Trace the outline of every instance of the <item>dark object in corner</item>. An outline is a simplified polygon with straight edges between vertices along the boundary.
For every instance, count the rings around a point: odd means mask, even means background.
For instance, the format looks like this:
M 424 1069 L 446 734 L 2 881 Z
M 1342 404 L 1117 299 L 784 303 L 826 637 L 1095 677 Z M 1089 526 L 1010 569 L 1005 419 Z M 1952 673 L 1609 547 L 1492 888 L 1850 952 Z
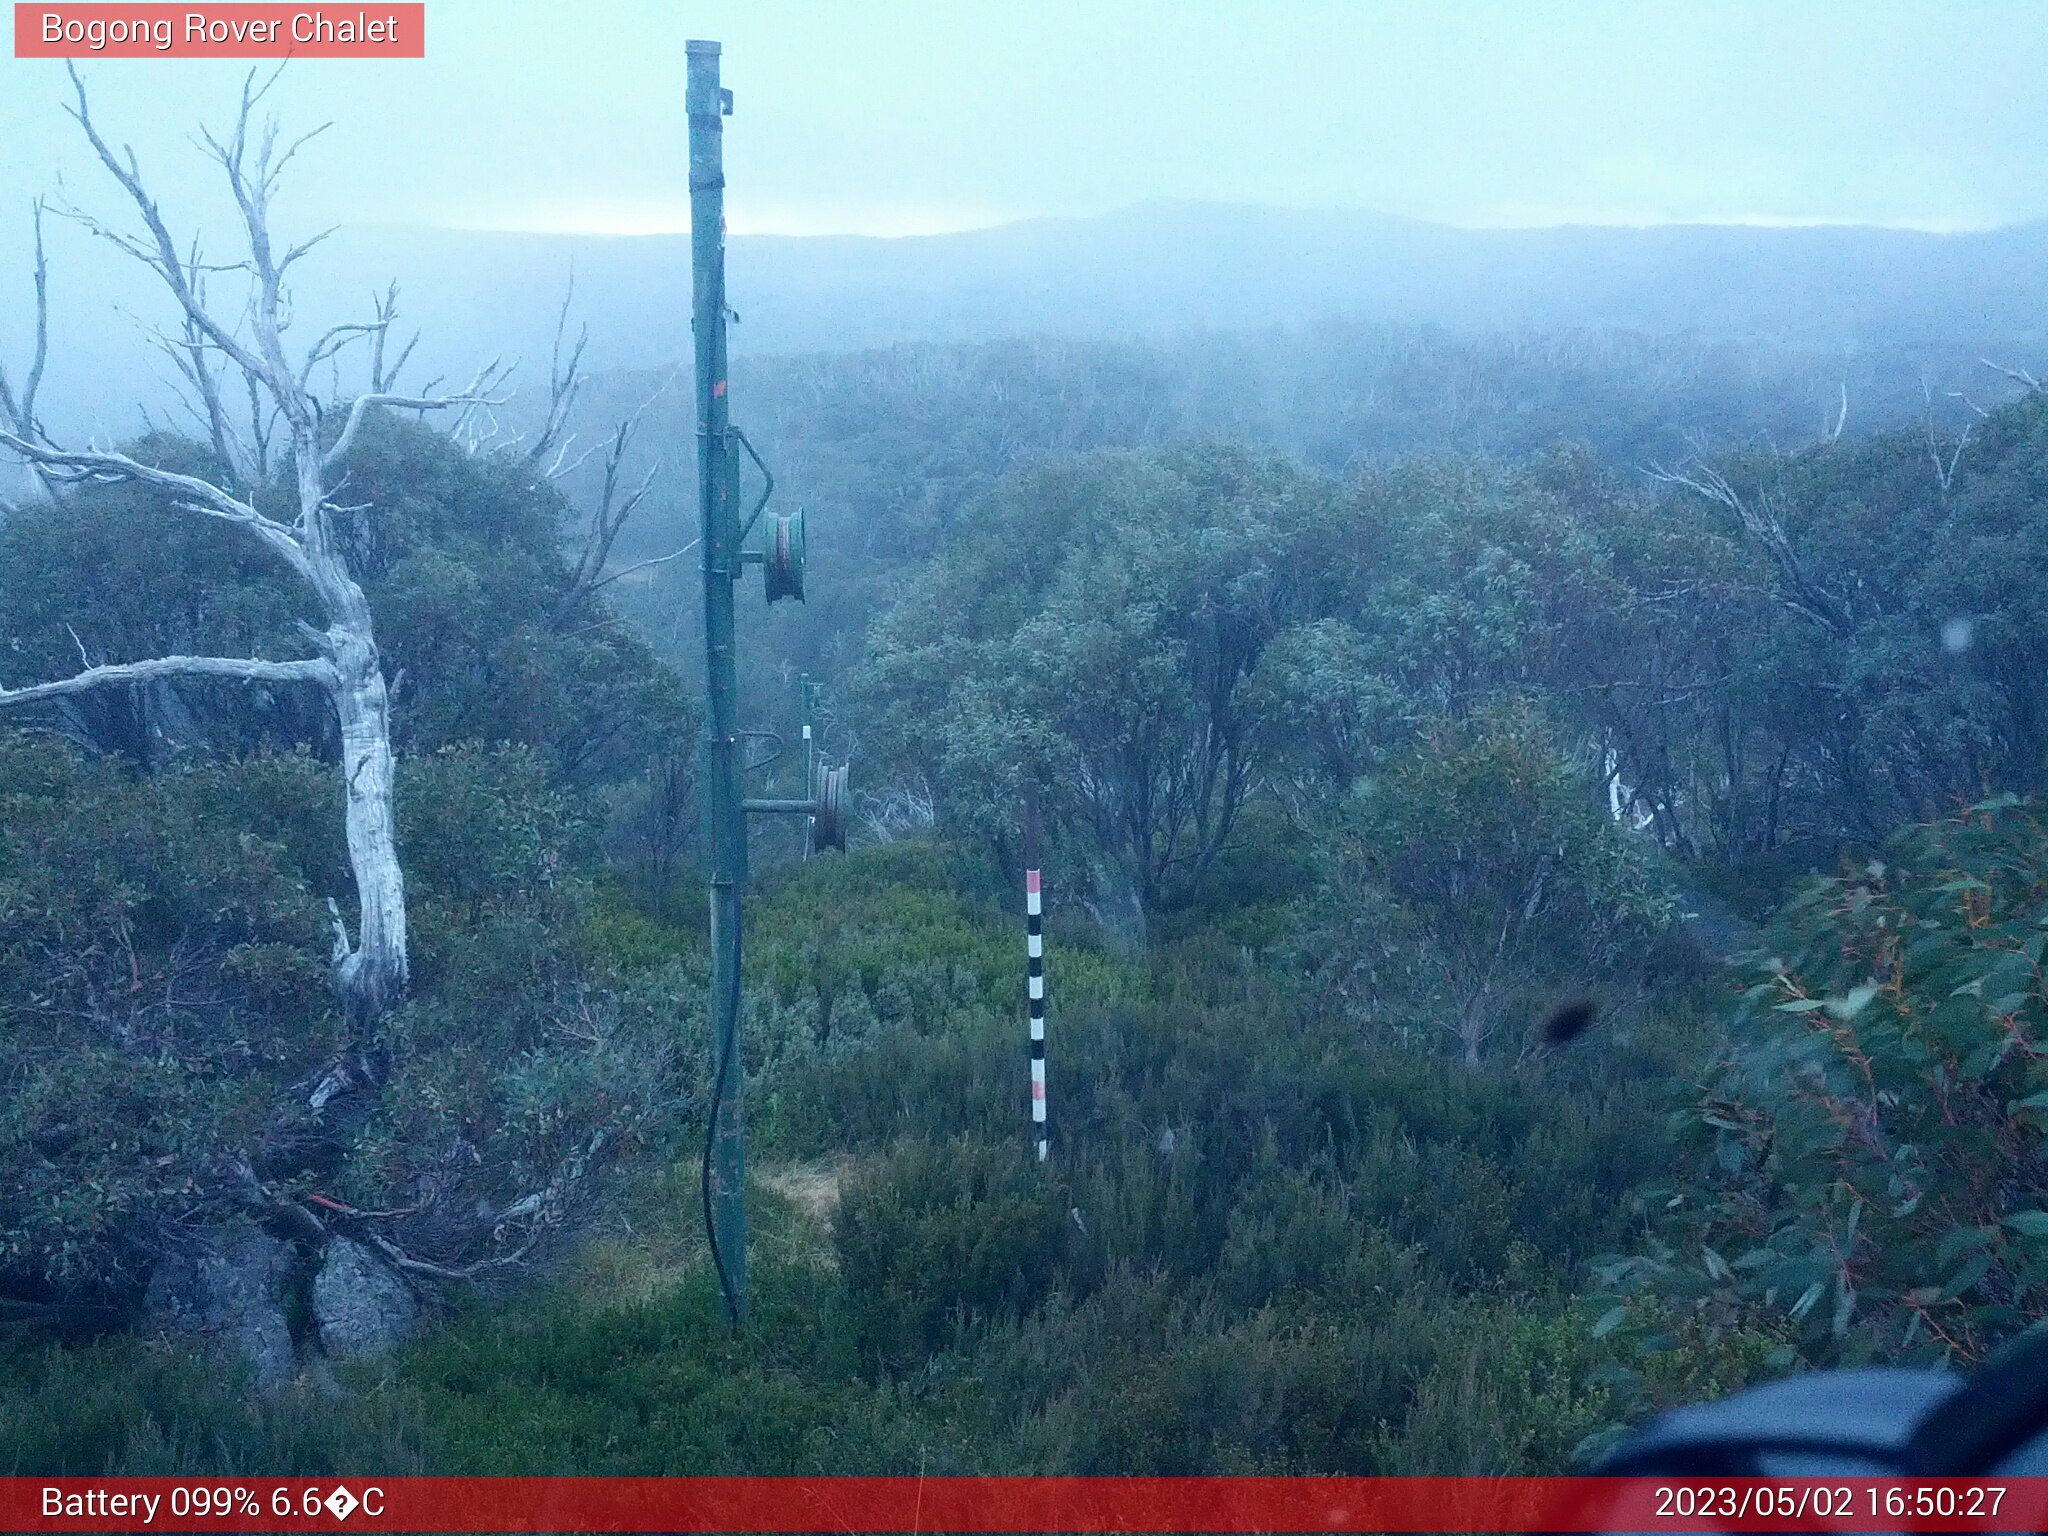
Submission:
M 1543 1020 L 1540 1033 L 1543 1044 L 1550 1046 L 1560 1046 L 1571 1042 L 1583 1034 L 1597 1022 L 1600 1014 L 1599 1004 L 1591 998 L 1581 997 L 1563 1002 L 1552 1009 Z
M 1837 1476 L 1923 1477 L 2038 1476 L 2048 1473 L 2048 1338 L 2015 1341 L 1971 1378 L 1935 1370 L 1871 1367 L 1795 1376 L 1749 1389 L 1721 1401 L 1677 1409 L 1659 1417 L 1592 1468 L 1598 1476 Z

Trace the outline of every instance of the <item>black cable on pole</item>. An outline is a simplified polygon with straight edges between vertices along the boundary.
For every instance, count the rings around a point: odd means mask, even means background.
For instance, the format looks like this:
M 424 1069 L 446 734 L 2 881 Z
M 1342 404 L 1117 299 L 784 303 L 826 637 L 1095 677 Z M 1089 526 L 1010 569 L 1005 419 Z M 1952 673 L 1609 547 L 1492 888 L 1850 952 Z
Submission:
M 734 963 L 732 973 L 729 1017 L 735 1021 L 733 1030 L 723 1035 L 719 1042 L 718 1058 L 700 1168 L 700 1189 L 703 1215 L 709 1247 L 728 1317 L 738 1317 L 736 1293 L 719 1244 L 714 1216 L 711 1183 L 713 1149 L 729 1080 L 741 992 L 739 958 L 739 936 L 734 936 Z M 719 1014 L 713 1013 L 714 1026 Z

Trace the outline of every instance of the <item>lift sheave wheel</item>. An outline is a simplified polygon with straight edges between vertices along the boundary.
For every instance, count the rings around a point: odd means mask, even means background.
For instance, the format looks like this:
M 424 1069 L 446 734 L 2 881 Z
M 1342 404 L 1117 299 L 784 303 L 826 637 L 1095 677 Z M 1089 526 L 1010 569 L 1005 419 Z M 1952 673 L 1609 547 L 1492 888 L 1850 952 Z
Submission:
M 821 767 L 817 771 L 813 794 L 815 805 L 812 824 L 812 848 L 817 851 L 832 849 L 844 852 L 847 846 L 847 794 L 848 766 Z
M 804 568 L 805 562 L 804 513 L 800 510 L 788 516 L 774 515 L 763 565 L 766 598 L 771 603 L 786 598 L 804 601 Z

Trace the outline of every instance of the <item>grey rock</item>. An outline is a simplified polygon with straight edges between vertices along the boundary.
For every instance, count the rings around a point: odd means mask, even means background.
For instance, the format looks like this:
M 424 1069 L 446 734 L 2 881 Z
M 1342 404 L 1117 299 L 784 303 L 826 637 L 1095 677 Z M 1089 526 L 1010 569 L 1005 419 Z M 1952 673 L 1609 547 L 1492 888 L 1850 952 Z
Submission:
M 296 1370 L 297 1358 L 284 1301 L 295 1263 L 290 1245 L 253 1226 L 235 1226 L 184 1252 L 168 1257 L 155 1267 L 144 1295 L 144 1313 L 152 1324 L 169 1332 L 205 1340 L 249 1362 L 259 1385 L 269 1386 L 290 1378 Z
M 420 1321 L 420 1304 L 402 1278 L 367 1247 L 343 1236 L 328 1240 L 312 1288 L 312 1310 L 321 1346 L 330 1357 L 350 1357 L 383 1352 L 409 1335 Z

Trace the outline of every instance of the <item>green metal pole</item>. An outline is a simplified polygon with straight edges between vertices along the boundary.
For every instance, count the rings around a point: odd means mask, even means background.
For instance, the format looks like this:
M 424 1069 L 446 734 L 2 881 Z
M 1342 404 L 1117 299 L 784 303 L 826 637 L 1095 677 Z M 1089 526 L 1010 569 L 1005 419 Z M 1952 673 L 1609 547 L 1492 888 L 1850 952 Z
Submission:
M 708 710 L 702 776 L 710 886 L 714 1100 L 707 1144 L 704 1194 L 725 1319 L 736 1326 L 745 1316 L 744 1155 L 738 1011 L 741 957 L 741 895 L 746 873 L 746 827 L 742 800 L 735 647 L 735 581 L 740 571 L 738 516 L 733 494 L 737 451 L 729 431 L 723 205 L 722 133 L 731 98 L 720 87 L 720 44 L 693 40 L 686 45 L 699 491 Z

